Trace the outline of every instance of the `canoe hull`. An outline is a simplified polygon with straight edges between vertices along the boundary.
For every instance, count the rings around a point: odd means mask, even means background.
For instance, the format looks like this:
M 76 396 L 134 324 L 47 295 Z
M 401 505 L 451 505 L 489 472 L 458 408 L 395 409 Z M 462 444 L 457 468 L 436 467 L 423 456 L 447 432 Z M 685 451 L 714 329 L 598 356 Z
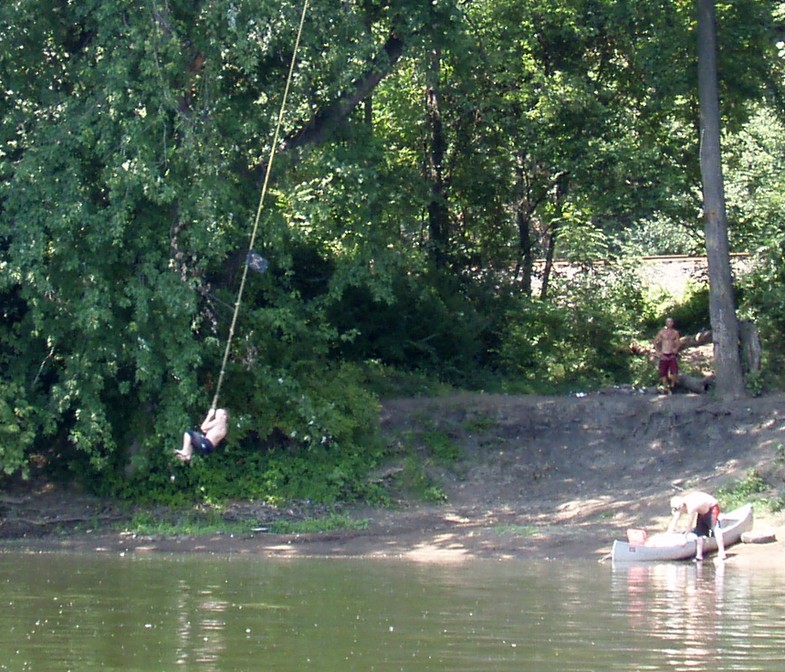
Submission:
M 657 536 L 653 537 L 644 544 L 632 544 L 625 541 L 616 540 L 613 544 L 611 556 L 613 562 L 639 562 L 685 560 L 695 557 L 697 548 L 697 539 L 694 535 L 672 534 L 673 539 L 667 543 L 657 543 Z M 749 531 L 753 525 L 753 512 L 751 504 L 746 504 L 736 510 L 720 514 L 720 523 L 723 530 L 723 541 L 726 548 L 738 542 L 744 532 Z M 708 537 L 704 540 L 704 554 L 708 554 L 717 550 L 717 543 L 715 537 Z

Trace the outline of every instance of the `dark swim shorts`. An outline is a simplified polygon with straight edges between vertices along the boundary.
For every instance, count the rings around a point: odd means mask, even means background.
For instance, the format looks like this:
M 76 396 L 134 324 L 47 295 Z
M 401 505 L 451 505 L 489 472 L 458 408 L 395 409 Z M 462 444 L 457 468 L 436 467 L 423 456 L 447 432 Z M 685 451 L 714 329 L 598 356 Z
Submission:
M 204 455 L 211 453 L 214 449 L 212 442 L 208 439 L 205 436 L 200 430 L 188 430 L 194 450 Z
M 703 536 L 705 537 L 712 536 L 714 527 L 717 525 L 719 517 L 720 510 L 718 505 L 714 505 L 706 514 L 698 514 L 696 522 L 696 526 L 693 532 L 698 536 Z

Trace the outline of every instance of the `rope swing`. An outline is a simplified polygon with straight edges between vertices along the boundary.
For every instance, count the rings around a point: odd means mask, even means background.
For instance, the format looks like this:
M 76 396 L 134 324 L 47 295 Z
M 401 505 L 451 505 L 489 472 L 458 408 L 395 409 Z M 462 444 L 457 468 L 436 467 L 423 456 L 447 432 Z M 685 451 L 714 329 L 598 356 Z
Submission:
M 304 0 L 301 17 L 295 42 L 284 92 L 271 146 L 264 179 L 254 223 L 249 243 L 246 261 L 243 265 L 243 270 L 229 330 L 216 390 L 211 405 L 211 409 L 216 409 L 226 371 L 231 345 L 234 335 L 249 268 L 256 270 L 264 270 L 266 263 L 253 250 L 258 230 L 264 203 L 266 196 L 274 158 L 276 152 L 286 104 L 292 80 L 299 46 L 307 11 L 309 0 Z

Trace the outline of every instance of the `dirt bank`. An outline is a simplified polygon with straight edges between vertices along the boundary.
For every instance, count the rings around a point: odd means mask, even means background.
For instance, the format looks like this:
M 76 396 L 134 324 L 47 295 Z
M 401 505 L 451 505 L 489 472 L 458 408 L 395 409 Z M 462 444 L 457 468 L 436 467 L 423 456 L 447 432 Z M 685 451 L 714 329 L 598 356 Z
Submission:
M 388 441 L 413 447 L 446 497 L 446 503 L 435 505 L 416 504 L 403 496 L 394 509 L 345 508 L 344 513 L 369 522 L 367 529 L 307 535 L 272 535 L 261 531 L 244 536 L 158 538 L 103 531 L 106 523 L 122 521 L 124 514 L 108 502 L 38 484 L 0 497 L 0 548 L 48 551 L 244 553 L 280 557 L 338 557 L 397 558 L 421 562 L 457 562 L 472 558 L 603 558 L 615 538 L 623 537 L 627 527 L 662 528 L 667 519 L 668 497 L 682 489 L 715 490 L 756 470 L 772 487 L 772 494 L 785 492 L 785 396 L 780 395 L 723 403 L 698 395 L 655 396 L 624 388 L 586 395 L 553 397 L 465 394 L 442 398 L 394 400 L 384 404 L 381 422 Z M 743 545 L 732 548 L 730 562 L 763 564 L 782 561 L 783 542 Z M 227 508 L 227 516 L 256 520 L 261 528 L 271 515 L 307 516 L 304 511 L 276 511 L 251 503 L 238 503 Z M 785 516 L 769 514 L 761 506 L 756 512 L 756 529 L 774 528 L 778 539 L 785 539 Z M 433 458 L 433 437 L 448 441 L 459 457 L 442 463 Z M 392 462 L 377 474 L 395 493 L 403 466 Z M 100 524 L 89 530 L 90 520 Z

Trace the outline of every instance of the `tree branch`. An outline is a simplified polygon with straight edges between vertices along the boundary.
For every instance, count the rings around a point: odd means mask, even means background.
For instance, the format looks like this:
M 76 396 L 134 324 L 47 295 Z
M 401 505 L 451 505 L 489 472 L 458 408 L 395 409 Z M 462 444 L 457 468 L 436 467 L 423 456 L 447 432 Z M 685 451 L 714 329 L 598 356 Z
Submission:
M 319 144 L 325 141 L 332 130 L 345 120 L 349 115 L 391 71 L 402 55 L 404 43 L 395 32 L 391 32 L 383 48 L 383 52 L 369 62 L 369 67 L 363 75 L 355 81 L 351 89 L 325 108 L 317 112 L 304 126 L 287 136 L 283 141 L 280 150 L 285 151 L 298 148 L 308 144 Z

